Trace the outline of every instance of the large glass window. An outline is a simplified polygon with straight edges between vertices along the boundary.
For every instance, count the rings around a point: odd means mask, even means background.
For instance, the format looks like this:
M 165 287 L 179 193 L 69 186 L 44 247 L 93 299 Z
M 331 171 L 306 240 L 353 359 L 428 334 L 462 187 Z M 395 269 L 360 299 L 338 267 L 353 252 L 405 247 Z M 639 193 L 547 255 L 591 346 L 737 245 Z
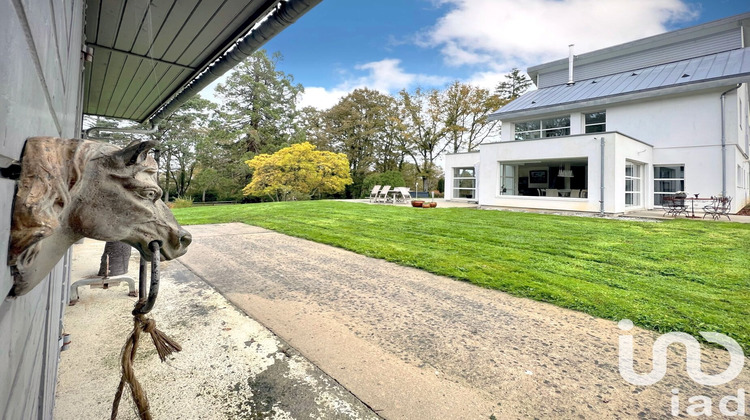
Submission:
M 515 123 L 515 140 L 525 140 L 570 135 L 570 115 L 546 119 L 528 121 Z
M 453 198 L 457 198 L 472 199 L 476 197 L 476 184 L 475 169 L 472 167 L 466 167 L 462 168 L 454 168 L 453 187 Z
M 663 166 L 654 166 L 654 206 L 662 206 L 664 197 L 672 195 L 679 191 L 685 191 L 684 172 L 684 165 L 665 165 Z
M 589 113 L 585 114 L 585 133 L 591 133 L 606 132 L 606 111 L 596 111 L 598 112 Z
M 515 140 L 521 140 L 536 139 L 541 137 L 541 121 L 537 120 L 535 121 L 530 121 L 518 123 L 515 124 Z
M 515 165 L 508 165 L 500 164 L 499 169 L 500 178 L 500 182 L 499 195 L 516 195 Z
M 587 167 L 587 161 L 584 157 L 567 161 L 536 161 L 524 162 L 502 161 L 498 162 L 498 175 L 496 189 L 496 194 L 502 196 L 547 196 L 547 189 L 555 190 L 548 196 L 575 198 L 588 198 Z
M 625 203 L 626 207 L 638 207 L 642 206 L 642 169 L 643 165 L 629 162 L 626 163 L 625 184 Z

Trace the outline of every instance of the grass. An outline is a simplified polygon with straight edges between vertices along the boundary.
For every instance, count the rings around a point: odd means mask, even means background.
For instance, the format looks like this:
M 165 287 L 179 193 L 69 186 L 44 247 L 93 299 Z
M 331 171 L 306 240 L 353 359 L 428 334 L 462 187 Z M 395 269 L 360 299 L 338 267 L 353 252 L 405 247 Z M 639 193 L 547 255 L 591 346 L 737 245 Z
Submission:
M 721 332 L 737 340 L 746 350 L 750 350 L 750 225 L 707 221 L 677 220 L 655 223 L 455 208 L 420 209 L 392 206 L 377 206 L 331 201 L 290 202 L 174 209 L 175 216 L 182 225 L 241 222 L 342 248 L 520 296 L 551 303 L 612 320 L 631 319 L 635 324 L 661 332 L 683 331 L 697 336 L 699 331 Z

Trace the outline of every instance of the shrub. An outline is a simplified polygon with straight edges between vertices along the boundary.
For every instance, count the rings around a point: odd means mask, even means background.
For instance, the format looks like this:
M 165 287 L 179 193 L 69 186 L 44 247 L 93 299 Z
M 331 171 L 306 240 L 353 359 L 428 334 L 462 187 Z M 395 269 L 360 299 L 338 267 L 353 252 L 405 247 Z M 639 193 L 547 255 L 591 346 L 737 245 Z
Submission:
M 171 208 L 181 208 L 192 207 L 193 205 L 193 198 L 191 197 L 178 197 L 175 201 L 171 203 Z

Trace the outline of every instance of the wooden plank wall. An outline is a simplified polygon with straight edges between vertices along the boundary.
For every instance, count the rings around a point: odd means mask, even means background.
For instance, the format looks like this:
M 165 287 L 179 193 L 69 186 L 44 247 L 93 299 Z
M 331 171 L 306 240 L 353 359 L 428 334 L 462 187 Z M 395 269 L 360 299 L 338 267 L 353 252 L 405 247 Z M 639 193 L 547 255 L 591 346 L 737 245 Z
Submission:
M 0 62 L 0 165 L 19 159 L 26 137 L 37 136 L 79 137 L 81 117 L 79 102 L 82 70 L 80 52 L 83 40 L 84 0 L 0 0 L 0 44 L 4 46 L 5 56 Z M 69 279 L 69 254 L 60 261 L 48 278 L 28 294 L 17 298 L 5 298 L 13 282 L 6 264 L 13 196 L 15 189 L 15 181 L 0 178 L 0 288 L 0 396 L 0 419 L 48 419 L 52 417 L 64 303 L 67 298 Z

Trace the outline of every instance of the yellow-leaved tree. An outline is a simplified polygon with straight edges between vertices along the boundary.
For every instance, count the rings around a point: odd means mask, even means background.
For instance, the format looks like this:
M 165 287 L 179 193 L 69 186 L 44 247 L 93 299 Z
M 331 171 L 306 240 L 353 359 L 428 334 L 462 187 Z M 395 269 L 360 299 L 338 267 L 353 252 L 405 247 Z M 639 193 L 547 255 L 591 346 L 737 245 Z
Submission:
M 260 154 L 246 162 L 253 172 L 251 181 L 243 190 L 244 195 L 267 196 L 274 201 L 285 201 L 302 198 L 309 198 L 317 195 L 343 192 L 346 186 L 353 182 L 350 174 L 348 158 L 343 154 L 316 150 L 316 147 L 308 142 L 304 142 L 284 148 L 273 154 Z

